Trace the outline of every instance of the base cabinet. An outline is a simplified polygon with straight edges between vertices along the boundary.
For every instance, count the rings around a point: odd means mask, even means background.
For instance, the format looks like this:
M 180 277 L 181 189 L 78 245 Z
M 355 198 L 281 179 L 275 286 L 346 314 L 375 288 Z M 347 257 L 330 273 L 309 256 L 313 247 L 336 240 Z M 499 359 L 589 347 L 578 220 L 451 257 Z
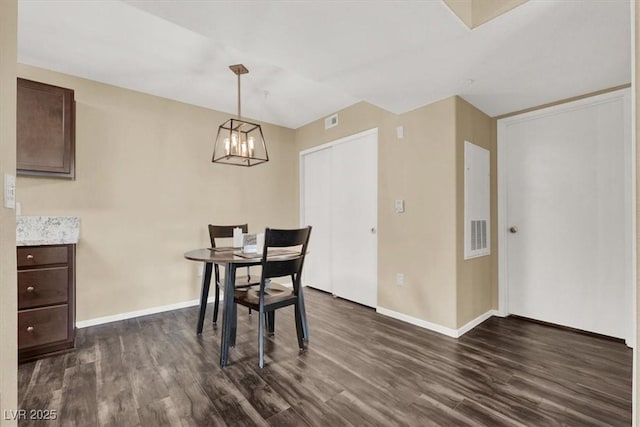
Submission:
M 18 283 L 18 339 L 19 361 L 24 362 L 65 350 L 75 348 L 75 244 L 65 245 L 27 246 L 17 247 Z

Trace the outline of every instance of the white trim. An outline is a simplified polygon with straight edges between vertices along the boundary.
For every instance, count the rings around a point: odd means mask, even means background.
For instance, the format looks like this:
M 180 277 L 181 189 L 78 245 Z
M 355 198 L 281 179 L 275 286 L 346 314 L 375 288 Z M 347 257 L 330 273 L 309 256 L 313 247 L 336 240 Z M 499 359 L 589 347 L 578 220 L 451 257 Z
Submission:
M 507 161 L 504 134 L 507 127 L 512 124 L 556 114 L 562 112 L 572 111 L 585 106 L 607 103 L 629 96 L 630 88 L 621 89 L 545 108 L 498 120 L 497 127 L 497 162 L 498 206 L 498 272 L 499 302 L 498 311 L 502 317 L 509 314 L 508 301 L 508 272 L 507 268 L 508 260 L 508 244 L 507 233 L 509 225 L 507 221 L 507 196 L 506 185 L 508 178 L 506 172 Z M 635 200 L 635 194 L 631 200 Z
M 508 315 L 508 290 L 507 279 L 508 275 L 507 262 L 507 256 L 508 244 L 507 233 L 508 225 L 506 220 L 507 216 L 507 205 L 506 201 L 507 177 L 505 170 L 506 162 L 506 154 L 502 135 L 506 126 L 503 122 L 499 120 L 497 130 L 497 184 L 498 206 L 498 228 L 497 232 L 498 242 L 498 280 L 499 290 L 498 311 L 503 317 Z
M 477 317 L 461 327 L 457 331 L 459 337 L 465 334 L 491 317 L 497 315 L 497 310 L 492 309 Z
M 633 353 L 632 384 L 632 426 L 637 426 L 638 408 L 637 409 L 638 402 L 637 398 L 638 392 L 638 349 L 634 346 L 638 331 L 637 300 L 637 245 L 636 224 L 637 220 L 636 197 L 636 176 L 637 172 L 636 168 L 637 158 L 637 139 L 636 128 L 637 124 L 636 115 L 636 83 L 636 44 L 636 1 L 630 2 L 631 50 L 631 120 L 632 186 L 632 240 L 633 244 L 632 251 L 633 256 L 632 265 L 632 296 L 633 314 L 631 347 L 634 348 Z
M 181 309 L 194 306 L 198 306 L 200 302 L 199 298 L 194 300 L 191 300 L 168 305 L 153 307 L 145 309 L 128 312 L 107 316 L 90 319 L 76 322 L 76 328 L 83 328 L 119 321 L 143 316 Z M 215 301 L 215 297 L 208 297 L 208 303 L 212 303 Z M 221 293 L 220 302 L 222 303 L 223 299 Z
M 499 314 L 496 310 L 490 310 L 467 323 L 460 328 L 456 329 L 449 328 L 435 323 L 430 322 L 401 313 L 377 306 L 376 308 L 376 312 L 382 315 L 389 317 L 426 329 L 451 337 L 456 338 L 460 337 L 491 317 Z

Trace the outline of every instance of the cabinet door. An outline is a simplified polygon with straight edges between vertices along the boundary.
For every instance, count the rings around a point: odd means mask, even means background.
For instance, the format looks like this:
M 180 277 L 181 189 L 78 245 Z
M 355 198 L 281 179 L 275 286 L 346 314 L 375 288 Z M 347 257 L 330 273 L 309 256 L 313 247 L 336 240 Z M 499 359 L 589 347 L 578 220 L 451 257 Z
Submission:
M 22 175 L 39 175 L 74 179 L 75 173 L 75 131 L 74 108 L 74 94 L 72 90 L 18 78 L 17 87 L 17 174 Z

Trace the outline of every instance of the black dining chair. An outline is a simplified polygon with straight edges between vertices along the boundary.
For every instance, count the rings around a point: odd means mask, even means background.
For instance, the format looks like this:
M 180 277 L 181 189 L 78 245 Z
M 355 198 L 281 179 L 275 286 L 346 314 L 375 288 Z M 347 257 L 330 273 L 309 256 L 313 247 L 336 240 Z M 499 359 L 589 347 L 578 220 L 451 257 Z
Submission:
M 248 224 L 232 225 L 215 225 L 209 224 L 208 227 L 211 245 L 212 248 L 217 248 L 216 243 L 216 239 L 227 239 L 233 237 L 233 230 L 236 228 L 241 228 L 243 233 L 248 233 Z M 215 290 L 215 295 L 213 319 L 213 324 L 217 324 L 220 298 L 220 288 L 224 287 L 221 281 L 219 267 L 216 263 L 214 266 Z M 260 283 L 260 276 L 251 276 L 250 267 L 247 267 L 247 274 L 245 275 L 236 276 L 235 285 L 236 288 L 240 288 L 249 287 Z M 249 314 L 251 314 L 251 309 L 249 309 Z
M 269 332 L 273 334 L 274 322 L 274 311 L 280 308 L 294 305 L 296 332 L 300 350 L 304 350 L 304 343 L 306 339 L 306 316 L 304 308 L 303 290 L 301 284 L 301 276 L 311 230 L 311 225 L 305 228 L 289 230 L 267 228 L 265 232 L 262 262 L 262 271 L 259 285 L 244 289 L 237 289 L 234 293 L 234 303 L 242 305 L 259 312 L 259 368 L 264 367 L 264 338 L 265 320 L 268 321 Z M 279 277 L 291 277 L 293 288 L 287 288 L 270 280 Z

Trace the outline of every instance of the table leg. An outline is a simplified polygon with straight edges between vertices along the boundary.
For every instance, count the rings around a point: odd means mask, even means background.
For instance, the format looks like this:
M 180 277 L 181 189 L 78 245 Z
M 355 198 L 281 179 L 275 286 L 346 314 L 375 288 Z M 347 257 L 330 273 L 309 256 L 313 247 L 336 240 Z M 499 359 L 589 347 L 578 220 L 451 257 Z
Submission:
M 229 346 L 235 344 L 235 330 L 236 328 L 234 316 L 234 303 L 233 299 L 235 279 L 235 266 L 230 263 L 225 265 L 225 275 L 223 320 L 220 359 L 220 366 L 225 367 L 228 362 L 228 356 Z
M 203 272 L 202 284 L 201 288 L 200 309 L 198 321 L 197 326 L 197 334 L 201 334 L 202 332 L 206 310 L 212 272 L 212 263 L 204 263 Z

